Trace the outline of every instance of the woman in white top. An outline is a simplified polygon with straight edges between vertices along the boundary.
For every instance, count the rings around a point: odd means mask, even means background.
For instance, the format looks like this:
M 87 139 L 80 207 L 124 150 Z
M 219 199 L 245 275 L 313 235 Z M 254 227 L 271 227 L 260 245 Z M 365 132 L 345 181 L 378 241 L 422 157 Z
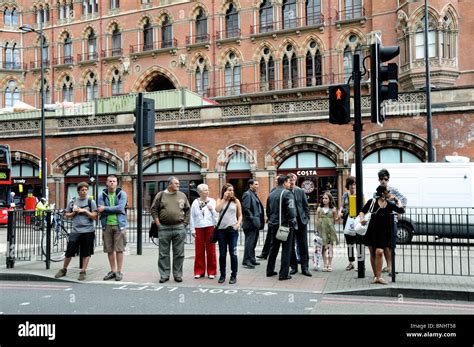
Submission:
M 216 275 L 216 249 L 215 244 L 210 242 L 210 239 L 213 232 L 217 217 L 216 206 L 216 201 L 209 197 L 209 187 L 205 184 L 200 184 L 197 188 L 200 197 L 194 200 L 191 207 L 190 220 L 190 229 L 194 237 L 195 235 L 195 248 L 194 277 L 197 279 L 205 276 L 206 270 L 209 278 L 214 279 Z M 206 260 L 206 254 L 207 256 L 207 263 Z
M 226 263 L 227 247 L 229 251 L 231 262 L 231 276 L 228 284 L 234 284 L 237 280 L 238 261 L 237 256 L 237 242 L 239 234 L 239 229 L 242 222 L 242 210 L 240 201 L 234 196 L 234 187 L 229 183 L 227 183 L 222 187 L 220 199 L 218 199 L 216 209 L 220 214 L 220 221 L 217 234 L 219 246 L 219 255 L 220 277 L 217 283 L 222 283 L 225 281 L 226 273 Z

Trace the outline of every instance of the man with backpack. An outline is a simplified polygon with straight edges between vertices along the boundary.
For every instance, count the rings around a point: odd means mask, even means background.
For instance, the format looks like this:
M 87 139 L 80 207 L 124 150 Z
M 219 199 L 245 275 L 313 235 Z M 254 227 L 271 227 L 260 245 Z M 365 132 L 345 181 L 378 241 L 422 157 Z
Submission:
M 117 187 L 117 177 L 114 175 L 108 175 L 106 183 L 107 188 L 102 191 L 99 195 L 98 200 L 99 205 L 98 210 L 100 214 L 100 219 L 103 230 L 103 238 L 104 252 L 107 253 L 110 266 L 110 270 L 102 280 L 109 280 L 114 279 L 117 281 L 121 281 L 123 277 L 122 271 L 123 259 L 123 254 L 126 244 L 126 236 L 127 218 L 125 208 L 127 201 L 127 196 L 126 192 Z
M 77 187 L 79 197 L 74 199 L 68 206 L 65 212 L 66 218 L 72 218 L 72 226 L 73 230 L 70 235 L 67 246 L 63 267 L 56 273 L 55 278 L 59 278 L 65 276 L 67 272 L 67 268 L 73 256 L 77 254 L 80 248 L 83 261 L 78 280 L 82 281 L 86 279 L 86 272 L 90 257 L 93 254 L 95 234 L 94 222 L 97 218 L 97 206 L 94 200 L 90 199 L 88 195 L 88 184 L 85 182 L 80 182 Z

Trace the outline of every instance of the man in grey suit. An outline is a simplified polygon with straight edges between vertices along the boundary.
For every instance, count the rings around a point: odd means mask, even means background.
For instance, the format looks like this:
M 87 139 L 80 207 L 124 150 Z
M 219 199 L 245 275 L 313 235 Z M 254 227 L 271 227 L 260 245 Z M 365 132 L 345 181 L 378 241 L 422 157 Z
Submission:
M 295 243 L 299 252 L 302 274 L 311 278 L 312 275 L 309 271 L 309 255 L 308 246 L 307 227 L 310 217 L 310 213 L 306 195 L 304 191 L 296 185 L 297 178 L 295 174 L 291 173 L 288 175 L 290 183 L 290 190 L 294 196 L 297 214 L 297 219 L 298 229 L 296 230 L 294 235 L 292 249 L 290 265 L 291 269 L 290 274 L 294 274 L 298 272 L 298 266 L 295 247 Z
M 247 268 L 253 269 L 257 265 L 261 265 L 256 261 L 255 254 L 255 248 L 258 240 L 259 230 L 263 229 L 264 225 L 264 210 L 261 202 L 257 195 L 259 184 L 259 182 L 253 179 L 248 180 L 249 189 L 244 192 L 242 199 L 243 215 L 244 215 L 243 222 L 243 228 L 245 236 L 245 243 L 243 261 L 242 265 Z

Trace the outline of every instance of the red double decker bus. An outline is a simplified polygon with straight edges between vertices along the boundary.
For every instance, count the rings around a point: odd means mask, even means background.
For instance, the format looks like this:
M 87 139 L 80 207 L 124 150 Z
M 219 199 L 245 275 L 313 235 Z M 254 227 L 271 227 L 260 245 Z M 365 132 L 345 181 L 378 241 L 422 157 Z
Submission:
M 10 210 L 11 198 L 10 191 L 11 193 L 11 186 L 12 182 L 11 177 L 11 164 L 10 149 L 8 145 L 4 145 L 0 144 L 0 224 L 7 224 L 8 218 L 8 210 Z

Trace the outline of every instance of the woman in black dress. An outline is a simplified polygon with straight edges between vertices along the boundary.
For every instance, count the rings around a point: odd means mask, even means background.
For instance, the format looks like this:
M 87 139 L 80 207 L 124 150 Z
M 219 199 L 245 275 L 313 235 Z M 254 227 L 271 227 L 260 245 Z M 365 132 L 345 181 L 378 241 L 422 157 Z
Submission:
M 390 244 L 391 232 L 391 212 L 404 213 L 405 211 L 398 200 L 388 201 L 390 193 L 385 186 L 380 185 L 376 191 L 376 200 L 371 210 L 371 217 L 367 232 L 365 236 L 365 243 L 369 248 L 371 265 L 375 276 L 372 283 L 387 284 L 387 282 L 381 277 L 383 261 L 383 250 Z M 369 212 L 373 199 L 369 199 L 361 211 L 359 216 L 362 224 L 364 224 L 364 215 Z

